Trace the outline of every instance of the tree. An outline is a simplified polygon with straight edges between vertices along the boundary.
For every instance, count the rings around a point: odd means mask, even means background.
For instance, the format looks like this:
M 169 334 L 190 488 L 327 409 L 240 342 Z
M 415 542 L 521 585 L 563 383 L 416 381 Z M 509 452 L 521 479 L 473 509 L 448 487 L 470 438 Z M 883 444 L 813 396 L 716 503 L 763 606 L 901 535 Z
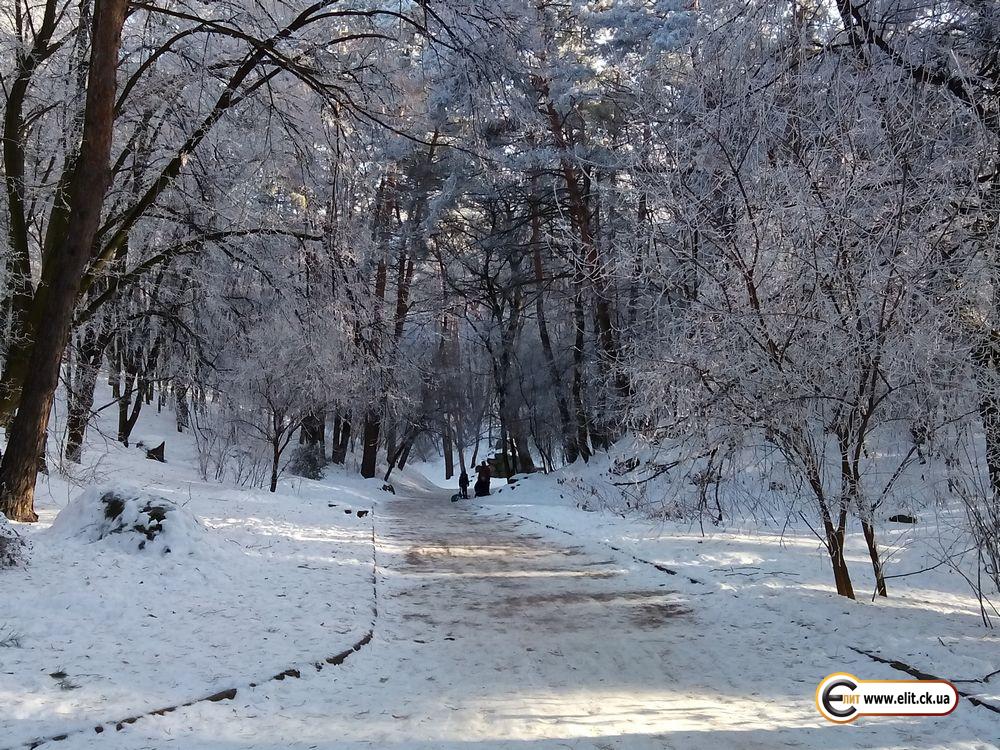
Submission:
M 127 5 L 126 0 L 95 0 L 92 43 L 81 145 L 69 189 L 66 239 L 50 256 L 49 273 L 42 278 L 46 288 L 44 311 L 30 350 L 31 381 L 24 384 L 17 412 L 8 432 L 8 448 L 0 465 L 0 512 L 14 520 L 37 521 L 33 503 L 38 459 L 44 449 L 47 425 L 77 298 L 99 226 L 105 193 L 109 183 L 108 167 L 113 137 L 114 106 L 117 89 L 118 53 Z

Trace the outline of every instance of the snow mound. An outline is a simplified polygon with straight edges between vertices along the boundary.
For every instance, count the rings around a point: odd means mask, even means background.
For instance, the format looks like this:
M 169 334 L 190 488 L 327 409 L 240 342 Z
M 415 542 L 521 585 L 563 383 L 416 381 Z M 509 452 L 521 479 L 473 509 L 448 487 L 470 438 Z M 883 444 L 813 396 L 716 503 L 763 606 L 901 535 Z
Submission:
M 0 513 L 0 569 L 22 566 L 27 563 L 29 548 L 28 544 L 12 527 L 4 515 Z
M 52 533 L 62 537 L 92 543 L 102 541 L 108 541 L 127 551 L 182 555 L 203 554 L 213 546 L 213 540 L 195 516 L 183 507 L 167 499 L 136 490 L 117 487 L 113 488 L 91 488 L 70 502 L 58 515 L 52 524 Z

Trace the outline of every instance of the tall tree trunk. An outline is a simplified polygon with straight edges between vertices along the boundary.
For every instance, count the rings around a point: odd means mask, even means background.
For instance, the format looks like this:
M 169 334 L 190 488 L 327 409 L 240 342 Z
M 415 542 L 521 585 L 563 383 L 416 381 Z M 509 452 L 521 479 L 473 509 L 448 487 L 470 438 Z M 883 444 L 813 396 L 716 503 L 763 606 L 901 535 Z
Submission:
M 371 478 L 376 475 L 377 460 L 381 422 L 380 416 L 375 410 L 371 409 L 366 414 L 363 429 L 362 462 L 360 472 L 362 477 Z
M 887 586 L 883 567 L 877 545 L 875 529 L 871 522 L 863 520 L 862 525 L 863 531 L 868 548 L 874 574 L 876 581 L 876 592 L 878 596 L 887 597 Z
M 450 427 L 447 421 L 446 415 L 444 428 L 442 431 L 442 444 L 445 466 L 446 480 L 450 480 L 454 475 L 454 457 L 453 444 L 450 432 Z
M 175 383 L 174 387 L 175 405 L 176 428 L 178 433 L 183 433 L 184 429 L 188 428 L 190 424 L 190 412 L 188 402 L 188 386 Z
M 278 480 L 281 453 L 280 444 L 280 436 L 276 435 L 272 440 L 272 452 L 271 473 L 269 485 L 269 491 L 272 493 L 276 492 Z
M 336 451 L 340 443 L 341 425 L 341 417 L 339 411 L 335 412 L 330 439 L 332 453 L 331 460 L 335 460 Z
M 346 416 L 341 419 L 339 431 L 339 436 L 333 448 L 332 461 L 337 464 L 343 465 L 346 460 L 346 455 L 348 451 L 352 435 L 352 424 L 350 418 Z
M 65 242 L 56 251 L 45 311 L 31 346 L 30 366 L 31 378 L 24 383 L 18 408 L 8 433 L 8 447 L 0 465 L 0 510 L 9 518 L 20 521 L 37 521 L 33 506 L 39 454 L 43 449 L 54 396 L 58 383 L 61 362 L 71 327 L 77 297 L 94 242 L 110 177 L 108 165 L 112 145 L 118 52 L 128 0 L 97 0 L 94 15 L 91 55 L 82 141 L 78 160 L 69 195 L 69 225 Z
M 75 353 L 76 363 L 67 390 L 67 436 L 64 454 L 66 460 L 75 463 L 80 463 L 82 459 L 82 448 L 93 405 L 96 384 L 107 337 L 88 326 L 80 338 L 79 345 Z
M 843 528 L 835 528 L 829 519 L 824 519 L 824 526 L 828 551 L 834 575 L 837 593 L 848 598 L 854 599 L 855 595 L 846 560 L 844 546 L 845 532 Z
M 562 380 L 555 357 L 548 328 L 544 300 L 544 268 L 541 253 L 541 231 L 538 213 L 536 208 L 532 211 L 531 226 L 531 241 L 533 248 L 533 265 L 537 288 L 535 301 L 536 317 L 540 340 L 554 391 L 562 429 L 565 461 L 571 464 L 579 455 L 579 451 Z
M 394 463 L 397 455 L 397 434 L 395 421 L 391 420 L 385 432 L 385 449 L 388 463 Z
M 582 396 L 582 375 L 585 338 L 585 316 L 581 292 L 577 291 L 574 297 L 574 323 L 575 333 L 573 353 L 573 368 L 571 388 L 571 396 L 575 418 L 576 444 L 579 454 L 586 463 L 591 455 L 588 443 L 588 430 L 586 416 Z
M 122 392 L 118 399 L 118 421 L 117 440 L 128 448 L 128 442 L 127 428 L 129 416 L 129 409 L 134 391 L 134 387 L 135 375 L 126 371 L 123 378 L 124 386 Z
M 40 65 L 61 46 L 52 42 L 60 14 L 58 0 L 46 0 L 30 49 L 17 51 L 12 78 L 6 91 L 2 138 L 3 174 L 7 203 L 9 252 L 5 253 L 7 288 L 0 292 L 0 326 L 10 324 L 9 330 L 4 330 L 8 344 L 4 366 L 5 372 L 13 361 L 26 360 L 29 341 L 25 340 L 23 328 L 32 299 L 32 281 L 24 175 L 25 159 L 25 125 L 24 108 L 32 80 Z M 0 425 L 8 426 L 21 395 L 21 383 L 8 378 L 0 378 Z

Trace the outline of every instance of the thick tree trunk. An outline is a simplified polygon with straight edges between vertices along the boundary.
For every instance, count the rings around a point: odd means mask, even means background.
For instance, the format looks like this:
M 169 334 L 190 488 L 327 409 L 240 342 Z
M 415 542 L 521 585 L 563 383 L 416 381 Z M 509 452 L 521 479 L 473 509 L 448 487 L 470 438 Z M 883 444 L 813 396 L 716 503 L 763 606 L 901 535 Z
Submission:
M 15 57 L 15 66 L 6 96 L 1 143 L 4 163 L 3 177 L 7 202 L 8 251 L 4 258 L 8 282 L 0 301 L 0 323 L 10 322 L 10 330 L 4 331 L 8 345 L 0 386 L 0 426 L 9 426 L 21 394 L 21 383 L 28 364 L 28 355 L 31 339 L 25 327 L 33 295 L 24 176 L 26 131 L 24 109 L 32 80 L 40 65 L 57 50 L 58 46 L 51 43 L 60 17 L 58 1 L 46 0 L 36 28 L 31 49 L 19 51 Z M 20 368 L 21 377 L 16 378 L 10 371 L 15 366 Z
M 99 224 L 110 175 L 108 165 L 112 145 L 118 52 L 128 0 L 96 0 L 93 27 L 93 38 L 83 132 L 80 154 L 69 195 L 69 224 L 65 242 L 53 251 L 59 254 L 52 258 L 53 270 L 48 290 L 46 308 L 31 346 L 30 366 L 31 378 L 24 382 L 17 412 L 8 433 L 8 448 L 0 465 L 0 510 L 9 518 L 20 521 L 37 521 L 33 506 L 38 457 L 43 449 L 54 396 L 58 383 L 61 360 L 67 343 L 77 298 Z
M 836 528 L 827 520 L 824 525 L 826 534 L 827 547 L 833 571 L 837 593 L 848 598 L 855 599 L 855 595 L 844 552 L 844 530 Z

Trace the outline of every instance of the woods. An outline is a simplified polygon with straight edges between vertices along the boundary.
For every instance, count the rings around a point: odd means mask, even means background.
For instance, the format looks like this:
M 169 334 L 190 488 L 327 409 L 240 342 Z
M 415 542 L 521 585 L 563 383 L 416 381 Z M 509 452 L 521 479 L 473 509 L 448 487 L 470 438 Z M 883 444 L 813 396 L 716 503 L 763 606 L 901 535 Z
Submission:
M 695 499 L 643 498 L 643 511 L 718 522 L 724 516 L 793 518 L 808 523 L 826 550 L 838 593 L 856 596 L 843 547 L 846 528 L 861 524 L 880 596 L 889 594 L 876 519 L 902 503 L 959 503 L 985 575 L 1000 587 L 1000 451 L 997 260 L 1000 207 L 1000 13 L 989 3 L 646 1 L 597 2 L 225 3 L 16 0 L 2 11 L 3 155 L 0 420 L 6 428 L 0 509 L 11 520 L 32 521 L 36 472 L 82 462 L 88 425 L 105 407 L 119 410 L 118 442 L 129 445 L 142 410 L 174 410 L 178 433 L 194 435 L 201 476 L 274 489 L 288 466 L 348 465 L 363 477 L 386 477 L 413 457 L 441 452 L 448 480 L 490 455 L 510 475 L 552 470 L 606 451 L 624 438 L 637 446 L 630 477 L 682 470 L 702 483 Z M 748 472 L 766 479 L 745 493 L 708 504 L 706 486 L 745 483 Z M 936 477 L 915 501 L 909 477 L 915 471 Z M 48 424 L 57 397 L 66 420 Z M 94 400 L 107 382 L 113 402 Z

